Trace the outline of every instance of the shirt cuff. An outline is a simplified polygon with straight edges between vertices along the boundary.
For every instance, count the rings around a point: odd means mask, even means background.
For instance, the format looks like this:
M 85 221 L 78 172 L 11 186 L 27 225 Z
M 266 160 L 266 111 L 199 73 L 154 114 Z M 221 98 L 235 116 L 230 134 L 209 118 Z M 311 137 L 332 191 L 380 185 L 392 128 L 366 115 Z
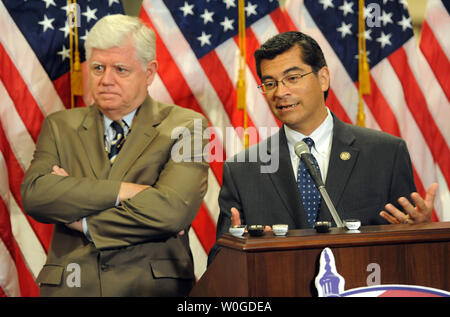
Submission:
M 89 233 L 86 217 L 84 218 L 82 218 L 82 229 L 85 236 L 90 242 L 94 242 L 93 241 Z M 119 204 L 119 194 L 116 199 L 116 202 L 115 206 L 117 207 Z
M 84 218 L 82 218 L 82 229 L 85 236 L 91 243 L 92 241 L 92 239 L 89 233 L 88 227 L 87 224 L 86 217 Z

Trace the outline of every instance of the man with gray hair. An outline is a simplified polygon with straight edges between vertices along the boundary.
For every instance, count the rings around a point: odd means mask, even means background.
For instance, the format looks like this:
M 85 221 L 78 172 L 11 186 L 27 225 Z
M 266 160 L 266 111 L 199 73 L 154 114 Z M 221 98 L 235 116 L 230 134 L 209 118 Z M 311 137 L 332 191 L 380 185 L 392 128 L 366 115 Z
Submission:
M 206 119 L 194 111 L 156 101 L 148 96 L 148 87 L 156 76 L 157 66 L 154 33 L 136 18 L 120 15 L 111 15 L 99 20 L 89 33 L 86 42 L 86 53 L 89 72 L 89 88 L 94 100 L 93 106 L 62 111 L 47 116 L 43 123 L 33 160 L 22 184 L 22 199 L 26 212 L 37 221 L 56 224 L 47 261 L 37 278 L 42 296 L 186 296 L 195 282 L 192 255 L 190 251 L 187 231 L 196 215 L 207 189 L 207 163 L 195 157 L 195 153 L 183 153 L 184 157 L 191 155 L 191 159 L 176 162 L 170 157 L 171 149 L 179 142 L 186 142 L 181 134 L 177 140 L 172 138 L 172 129 L 183 127 L 190 132 L 192 144 L 203 135 L 194 132 L 194 122 L 201 122 L 204 129 L 208 124 Z

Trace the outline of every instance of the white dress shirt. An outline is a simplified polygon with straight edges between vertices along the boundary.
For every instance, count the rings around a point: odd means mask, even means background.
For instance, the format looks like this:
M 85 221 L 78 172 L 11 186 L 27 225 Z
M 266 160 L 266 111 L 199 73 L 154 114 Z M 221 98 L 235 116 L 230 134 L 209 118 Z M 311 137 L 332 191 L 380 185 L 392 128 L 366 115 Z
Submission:
M 311 150 L 311 154 L 315 157 L 318 163 L 323 181 L 325 182 L 327 174 L 330 156 L 332 141 L 334 121 L 329 109 L 327 108 L 328 115 L 321 125 L 308 136 L 302 134 L 296 131 L 291 129 L 285 125 L 284 126 L 286 136 L 295 179 L 297 180 L 298 167 L 300 159 L 296 154 L 294 148 L 295 144 L 307 137 L 309 137 L 314 141 L 314 145 Z

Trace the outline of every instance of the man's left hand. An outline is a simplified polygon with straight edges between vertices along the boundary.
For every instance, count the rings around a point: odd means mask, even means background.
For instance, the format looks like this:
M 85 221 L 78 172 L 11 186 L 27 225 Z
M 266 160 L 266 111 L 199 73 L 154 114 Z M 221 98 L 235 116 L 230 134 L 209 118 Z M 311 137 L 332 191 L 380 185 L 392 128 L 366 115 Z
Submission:
M 411 197 L 414 202 L 416 206 L 415 207 L 404 197 L 400 197 L 398 200 L 399 203 L 403 208 L 406 214 L 398 209 L 392 204 L 387 204 L 385 207 L 386 211 L 381 211 L 380 215 L 390 223 L 394 224 L 398 224 L 402 223 L 407 224 L 415 224 L 419 223 L 430 222 L 431 218 L 432 211 L 434 207 L 434 200 L 437 192 L 438 184 L 436 183 L 432 183 L 429 188 L 424 199 L 417 193 L 415 192 L 411 194 Z
M 76 231 L 83 232 L 82 225 L 82 220 L 80 220 L 70 223 L 66 224 L 67 227 L 71 229 Z
M 64 169 L 59 167 L 60 166 L 55 165 L 52 168 L 52 172 L 50 173 L 54 175 L 65 176 L 69 176 L 69 175 Z

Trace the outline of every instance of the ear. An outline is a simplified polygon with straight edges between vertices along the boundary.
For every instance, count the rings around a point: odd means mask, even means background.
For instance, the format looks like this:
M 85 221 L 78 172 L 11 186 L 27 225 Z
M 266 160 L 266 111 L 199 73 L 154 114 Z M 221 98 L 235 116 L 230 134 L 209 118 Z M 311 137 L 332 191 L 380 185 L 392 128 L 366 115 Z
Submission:
M 330 85 L 330 75 L 329 70 L 327 66 L 325 66 L 321 68 L 318 73 L 318 77 L 321 87 L 322 91 L 324 92 L 329 89 Z
M 158 62 L 155 60 L 148 62 L 146 69 L 146 82 L 147 86 L 150 86 L 154 79 L 157 72 L 158 66 Z

